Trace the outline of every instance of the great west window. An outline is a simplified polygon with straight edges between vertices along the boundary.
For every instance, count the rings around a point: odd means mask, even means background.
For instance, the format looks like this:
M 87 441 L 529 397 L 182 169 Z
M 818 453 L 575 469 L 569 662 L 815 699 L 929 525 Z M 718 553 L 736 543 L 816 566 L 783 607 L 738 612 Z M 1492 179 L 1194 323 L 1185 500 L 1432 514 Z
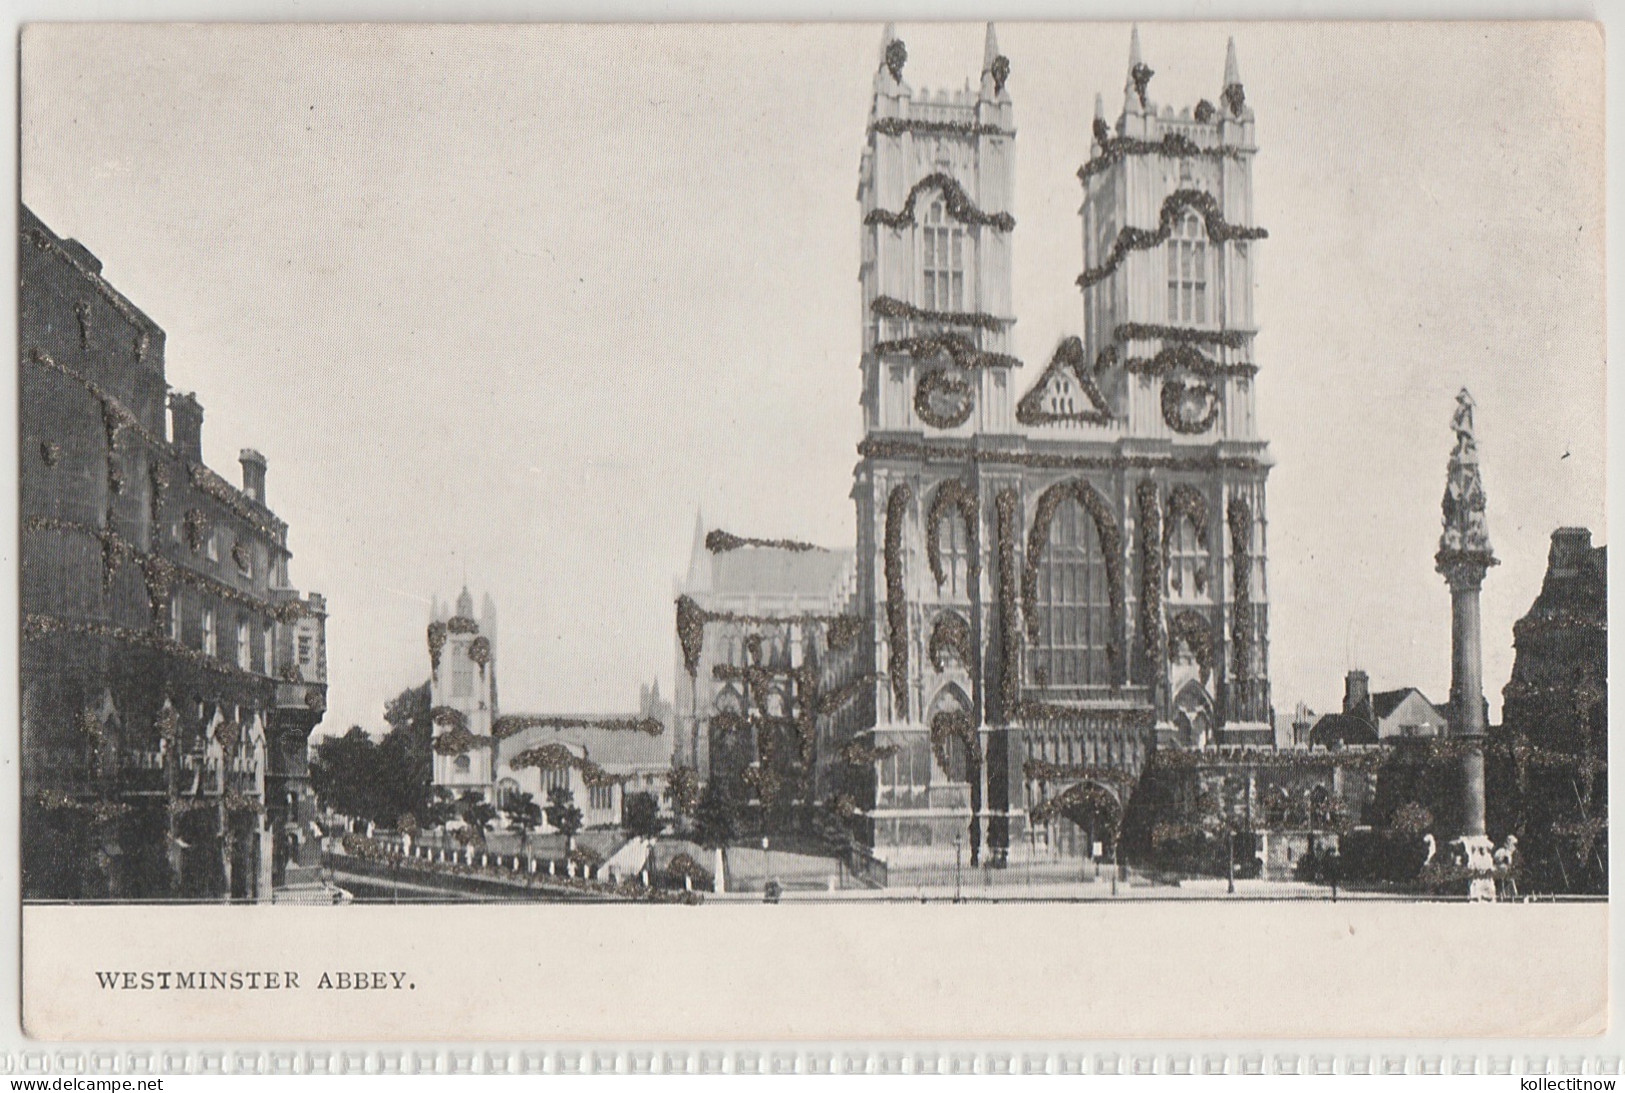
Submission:
M 1077 501 L 1068 498 L 1056 508 L 1050 525 L 1047 550 L 1039 566 L 1036 602 L 1039 644 L 1031 658 L 1033 681 L 1040 685 L 1067 687 L 1108 685 L 1109 681 L 1109 595 L 1104 561 L 1094 521 Z

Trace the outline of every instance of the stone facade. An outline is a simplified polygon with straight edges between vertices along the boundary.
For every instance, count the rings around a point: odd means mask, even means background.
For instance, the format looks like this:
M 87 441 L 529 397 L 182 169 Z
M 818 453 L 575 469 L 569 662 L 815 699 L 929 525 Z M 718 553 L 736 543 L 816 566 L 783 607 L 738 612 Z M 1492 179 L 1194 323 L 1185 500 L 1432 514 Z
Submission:
M 23 810 L 23 892 L 26 899 L 270 898 L 273 890 L 315 884 L 319 853 L 306 767 L 308 735 L 324 714 L 326 697 L 325 600 L 289 587 L 287 527 L 266 505 L 266 459 L 255 451 L 242 451 L 242 488 L 230 484 L 201 461 L 202 409 L 194 395 L 171 392 L 164 376 L 164 332 L 102 277 L 100 262 L 76 241 L 58 237 L 25 207 L 20 213 L 21 715 Z
M 824 763 L 862 766 L 839 775 L 860 791 L 861 838 L 889 861 L 952 859 L 961 838 L 972 860 L 1002 863 L 1031 843 L 1025 826 L 1050 795 L 1070 793 L 1120 817 L 1124 788 L 1156 746 L 1270 743 L 1264 481 L 1271 461 L 1255 422 L 1251 249 L 1265 233 L 1252 226 L 1253 121 L 1231 52 L 1217 100 L 1177 113 L 1152 101 L 1135 33 L 1121 114 L 1109 126 L 1099 103 L 1083 185 L 1083 336 L 1062 338 L 1049 364 L 1019 397 L 1010 337 L 1015 125 L 1009 63 L 990 26 L 977 90 L 917 94 L 903 78 L 907 50 L 888 28 L 875 78 L 867 142 L 860 164 L 863 440 L 852 493 L 857 507 L 856 591 L 847 613 L 866 622 L 850 674 L 870 688 L 863 718 L 823 751 Z

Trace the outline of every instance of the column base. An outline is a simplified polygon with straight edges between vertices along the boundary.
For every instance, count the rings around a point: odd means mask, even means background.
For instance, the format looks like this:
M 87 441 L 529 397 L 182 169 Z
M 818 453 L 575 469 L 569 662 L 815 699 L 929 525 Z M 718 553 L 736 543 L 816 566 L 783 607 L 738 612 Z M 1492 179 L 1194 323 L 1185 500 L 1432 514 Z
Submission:
M 1466 880 L 1466 893 L 1469 899 L 1475 901 L 1494 901 L 1497 897 L 1494 874 L 1493 843 L 1487 836 L 1461 836 L 1449 844 L 1453 862 L 1471 871 L 1472 875 Z

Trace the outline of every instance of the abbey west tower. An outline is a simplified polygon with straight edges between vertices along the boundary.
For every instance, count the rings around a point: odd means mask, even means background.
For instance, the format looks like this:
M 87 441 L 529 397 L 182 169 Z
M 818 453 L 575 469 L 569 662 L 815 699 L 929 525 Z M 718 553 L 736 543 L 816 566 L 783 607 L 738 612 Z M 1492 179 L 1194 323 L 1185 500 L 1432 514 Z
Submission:
M 871 846 L 893 866 L 953 860 L 957 848 L 997 863 L 1029 853 L 1087 853 L 1110 835 L 1151 749 L 1270 742 L 1263 491 L 1270 458 L 1255 429 L 1251 248 L 1266 233 L 1252 226 L 1251 188 L 1254 124 L 1231 48 L 1218 96 L 1176 113 L 1155 103 L 1135 32 L 1120 115 L 1111 125 L 1098 98 L 1083 182 L 1083 337 L 1062 337 L 1047 365 L 1019 376 L 1011 342 L 1015 124 L 1007 59 L 989 26 L 978 85 L 950 93 L 915 92 L 904 79 L 908 51 L 889 26 L 883 39 L 858 190 L 862 218 L 863 394 L 864 434 L 853 490 L 858 519 L 856 612 L 873 620 L 864 666 L 873 673 L 873 718 L 859 718 L 843 762 L 873 763 L 873 781 L 859 801 Z

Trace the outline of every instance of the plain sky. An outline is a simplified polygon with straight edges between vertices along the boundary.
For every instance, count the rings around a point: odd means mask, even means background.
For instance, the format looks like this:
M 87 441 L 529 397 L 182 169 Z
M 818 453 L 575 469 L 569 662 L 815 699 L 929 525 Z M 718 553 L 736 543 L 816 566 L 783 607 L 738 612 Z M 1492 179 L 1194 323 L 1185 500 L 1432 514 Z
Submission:
M 640 682 L 673 680 L 673 579 L 686 569 L 697 508 L 714 528 L 850 547 L 859 377 L 857 169 L 881 33 L 878 25 L 557 27 L 34 25 L 23 35 L 22 198 L 54 229 L 96 252 L 110 281 L 167 330 L 170 384 L 200 393 L 206 461 L 235 480 L 240 447 L 268 455 L 270 504 L 290 523 L 294 584 L 329 596 L 330 709 L 323 730 L 380 726 L 384 700 L 427 677 L 428 601 L 468 585 L 497 599 L 504 708 L 582 712 L 632 709 Z M 1258 260 L 1258 418 L 1276 461 L 1269 488 L 1271 670 L 1276 708 L 1335 709 L 1348 667 L 1365 667 L 1378 690 L 1414 684 L 1441 703 L 1449 691 L 1449 592 L 1433 568 L 1455 391 L 1473 390 L 1497 567 L 1483 587 L 1485 678 L 1493 719 L 1512 664 L 1511 626 L 1538 593 L 1551 530 L 1578 523 L 1603 536 L 1605 479 L 1602 39 L 1588 24 L 1142 25 L 1151 98 L 1177 107 L 1219 98 L 1226 37 L 1235 35 L 1248 102 L 1258 112 L 1255 217 L 1271 234 Z M 1097 91 L 1114 119 L 1121 106 L 1129 27 L 1118 24 L 1000 24 L 1017 118 L 1016 347 L 1029 385 L 1060 338 L 1080 331 L 1078 183 Z M 960 86 L 980 73 L 981 25 L 902 25 L 913 87 Z

